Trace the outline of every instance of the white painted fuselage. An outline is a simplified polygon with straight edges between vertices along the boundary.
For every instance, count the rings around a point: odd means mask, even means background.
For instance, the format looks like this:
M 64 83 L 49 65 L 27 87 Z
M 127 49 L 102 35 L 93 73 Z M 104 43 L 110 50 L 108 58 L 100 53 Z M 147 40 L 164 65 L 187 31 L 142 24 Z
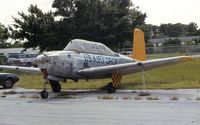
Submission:
M 96 74 L 92 74 L 92 75 L 86 77 L 78 74 L 77 71 L 81 69 L 104 66 L 120 64 L 125 63 L 135 62 L 134 61 L 133 59 L 123 55 L 117 53 L 113 56 L 96 54 L 86 53 L 71 51 L 54 51 L 52 52 L 48 52 L 44 54 L 38 56 L 37 58 L 39 61 L 39 68 L 42 69 L 46 69 L 48 73 L 48 79 L 55 80 L 59 81 L 68 79 L 72 79 L 76 81 L 79 79 L 85 79 L 102 78 L 109 77 L 107 76 L 100 76 Z

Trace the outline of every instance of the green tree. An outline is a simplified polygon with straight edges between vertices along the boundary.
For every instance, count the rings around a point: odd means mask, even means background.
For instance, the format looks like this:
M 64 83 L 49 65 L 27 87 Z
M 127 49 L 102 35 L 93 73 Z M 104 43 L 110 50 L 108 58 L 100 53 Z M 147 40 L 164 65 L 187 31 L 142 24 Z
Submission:
M 177 23 L 175 24 L 168 23 L 170 24 L 161 24 L 159 28 L 160 36 L 170 37 L 174 37 L 189 36 L 195 36 L 200 35 L 200 30 L 199 32 L 198 27 L 196 23 L 193 22 L 189 23 L 188 25 L 186 24 Z
M 132 29 L 137 26 L 143 24 L 146 16 L 147 15 L 139 11 L 137 7 L 134 7 L 130 0 L 54 0 L 52 7 L 56 8 L 55 13 L 49 12 L 45 13 L 40 9 L 36 6 L 32 5 L 28 8 L 28 14 L 21 12 L 18 13 L 21 18 L 13 18 L 15 22 L 10 29 L 12 32 L 12 38 L 18 41 L 24 41 L 23 47 L 28 48 L 34 48 L 39 47 L 41 52 L 47 48 L 51 50 L 63 49 L 71 39 L 78 38 L 90 40 L 104 43 L 110 47 L 115 49 L 120 47 L 124 42 L 131 41 L 132 37 Z M 61 16 L 61 19 L 58 21 L 54 21 L 54 16 Z
M 189 24 L 187 30 L 187 35 L 189 36 L 193 36 L 197 35 L 197 33 L 198 27 L 196 23 L 192 22 L 190 23 Z
M 164 41 L 166 42 L 162 45 L 165 46 L 180 46 L 181 44 L 181 40 L 179 39 L 169 39 Z
M 55 15 L 63 17 L 60 23 L 68 25 L 62 28 L 69 27 L 68 24 L 70 24 L 71 38 L 78 38 L 90 40 L 95 41 L 102 42 L 112 48 L 117 48 L 121 46 L 124 42 L 129 41 L 132 39 L 132 28 L 136 27 L 138 25 L 144 24 L 144 22 L 146 15 L 139 11 L 138 8 L 134 7 L 130 0 L 54 0 L 52 7 L 56 8 Z
M 174 24 L 168 23 L 170 24 L 161 24 L 160 27 L 160 32 L 169 37 L 178 37 L 185 36 L 187 32 L 187 25 L 179 23 Z
M 200 43 L 200 38 L 196 38 L 192 40 L 195 42 L 195 45 L 199 45 Z
M 145 40 L 148 44 L 148 39 L 154 39 L 159 37 L 159 26 L 148 24 L 144 24 L 140 26 L 139 25 L 140 30 L 141 28 L 144 33 L 145 37 Z
M 13 28 L 10 28 L 12 32 L 12 38 L 13 38 L 17 41 L 21 41 L 21 40 L 25 41 L 23 45 L 25 49 L 26 48 L 34 48 L 39 47 L 41 52 L 47 48 L 47 47 L 50 49 L 54 49 L 54 48 L 56 44 L 56 38 L 54 33 L 55 27 L 55 23 L 54 19 L 53 14 L 52 12 L 43 13 L 42 10 L 37 7 L 37 5 L 30 5 L 30 6 L 28 9 L 29 14 L 26 14 L 22 12 L 18 12 L 20 18 L 13 18 L 15 23 L 11 26 L 13 26 Z
M 53 8 L 56 8 L 55 15 L 64 16 L 62 17 L 68 18 L 73 17 L 76 10 L 75 4 L 75 0 L 54 0 L 53 4 L 52 5 Z
M 0 24 L 0 48 L 3 48 L 7 47 L 9 43 L 6 43 L 7 39 L 9 38 L 9 34 L 8 30 L 4 25 Z

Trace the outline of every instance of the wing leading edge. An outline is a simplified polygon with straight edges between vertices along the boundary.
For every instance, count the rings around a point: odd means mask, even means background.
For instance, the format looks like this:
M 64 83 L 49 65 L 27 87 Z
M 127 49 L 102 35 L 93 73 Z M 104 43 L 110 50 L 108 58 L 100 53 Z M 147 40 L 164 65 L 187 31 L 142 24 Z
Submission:
M 178 56 L 176 57 L 166 58 L 150 60 L 146 61 L 136 62 L 121 64 L 106 66 L 97 67 L 82 69 L 77 71 L 77 73 L 81 75 L 86 77 L 101 76 L 112 76 L 110 75 L 116 72 L 120 73 L 121 75 L 125 75 L 142 71 L 143 70 L 149 70 L 160 67 L 168 65 L 185 61 L 192 60 L 192 57 L 188 56 Z
M 0 69 L 13 70 L 15 70 L 25 72 L 32 73 L 41 74 L 41 70 L 39 68 L 27 67 L 11 66 L 4 65 L 0 65 Z

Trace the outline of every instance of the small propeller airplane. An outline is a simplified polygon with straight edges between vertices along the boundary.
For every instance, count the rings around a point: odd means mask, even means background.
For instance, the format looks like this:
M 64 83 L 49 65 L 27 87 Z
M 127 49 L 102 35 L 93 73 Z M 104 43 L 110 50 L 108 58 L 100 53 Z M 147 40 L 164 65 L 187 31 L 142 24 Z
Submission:
M 57 93 L 61 92 L 61 86 L 59 82 L 62 81 L 66 82 L 68 78 L 76 82 L 80 79 L 85 79 L 87 80 L 92 79 L 111 78 L 113 81 L 107 84 L 107 89 L 108 93 L 113 93 L 121 82 L 122 76 L 138 72 L 149 70 L 167 65 L 181 62 L 190 60 L 193 58 L 190 56 L 179 56 L 167 58 L 148 60 L 146 60 L 146 53 L 144 35 L 143 31 L 137 28 L 132 32 L 134 32 L 133 47 L 133 54 L 128 56 L 123 55 L 114 52 L 102 43 L 93 42 L 85 40 L 77 39 L 71 40 L 65 48 L 61 51 L 55 51 L 47 52 L 37 56 L 36 61 L 39 67 L 22 67 L 14 66 L 0 65 L 0 69 L 6 69 L 22 71 L 27 72 L 42 73 L 44 77 L 44 89 L 41 93 L 41 98 L 48 98 L 48 92 L 46 88 L 46 84 L 50 83 L 53 92 Z

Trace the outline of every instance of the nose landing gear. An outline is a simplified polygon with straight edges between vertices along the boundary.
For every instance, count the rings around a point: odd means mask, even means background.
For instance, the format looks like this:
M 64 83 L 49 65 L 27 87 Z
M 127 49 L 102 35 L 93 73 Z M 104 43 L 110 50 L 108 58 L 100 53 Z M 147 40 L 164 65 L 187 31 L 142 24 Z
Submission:
M 47 99 L 49 94 L 48 93 L 46 86 L 47 83 L 48 85 L 48 80 L 46 79 L 43 86 L 43 91 L 39 94 L 41 94 L 41 98 L 43 99 Z

